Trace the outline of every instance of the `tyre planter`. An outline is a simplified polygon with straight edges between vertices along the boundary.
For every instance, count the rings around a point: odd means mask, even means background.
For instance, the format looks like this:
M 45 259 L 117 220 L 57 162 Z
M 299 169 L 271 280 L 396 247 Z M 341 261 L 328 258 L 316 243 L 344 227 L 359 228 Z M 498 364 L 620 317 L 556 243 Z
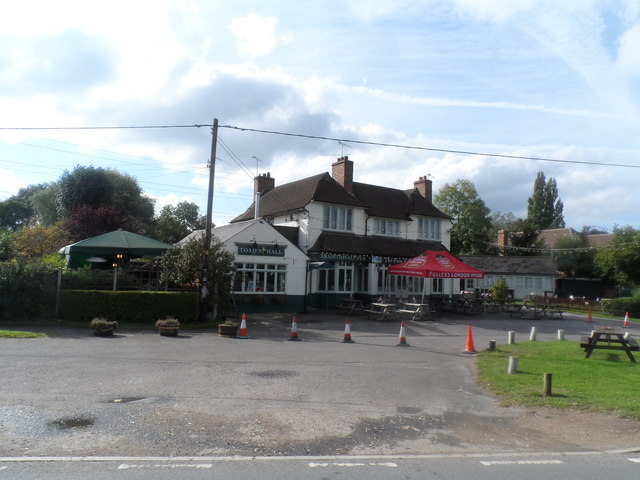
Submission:
M 238 325 L 236 324 L 228 325 L 230 324 L 219 324 L 218 327 L 218 332 L 219 336 L 227 337 L 231 338 L 237 336 Z
M 159 332 L 161 336 L 165 336 L 172 337 L 178 336 L 179 329 L 175 327 L 159 327 Z
M 109 336 L 113 336 L 115 328 L 110 328 L 112 329 L 106 329 L 94 330 L 93 333 L 94 336 L 98 336 L 102 337 Z

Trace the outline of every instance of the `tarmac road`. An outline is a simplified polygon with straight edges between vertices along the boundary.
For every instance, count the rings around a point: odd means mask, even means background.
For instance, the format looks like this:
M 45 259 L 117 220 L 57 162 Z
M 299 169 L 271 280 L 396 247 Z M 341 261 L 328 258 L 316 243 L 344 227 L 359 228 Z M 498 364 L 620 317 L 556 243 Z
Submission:
M 407 322 L 406 337 L 410 347 L 398 347 L 399 321 L 380 322 L 359 316 L 350 318 L 353 344 L 342 343 L 345 317 L 318 313 L 297 316 L 299 342 L 287 341 L 291 331 L 291 317 L 263 316 L 248 319 L 249 339 L 228 339 L 211 332 L 183 332 L 178 338 L 162 337 L 154 332 L 123 331 L 112 338 L 93 337 L 88 330 L 53 329 L 48 339 L 2 339 L 0 353 L 1 396 L 0 411 L 0 456 L 217 456 L 411 454 L 454 452 L 581 450 L 581 444 L 566 441 L 550 444 L 548 439 L 519 424 L 525 410 L 502 407 L 475 382 L 474 355 L 465 353 L 468 325 L 473 325 L 473 340 L 478 351 L 487 347 L 491 339 L 506 344 L 508 330 L 516 331 L 516 341 L 528 341 L 531 326 L 536 326 L 538 340 L 556 339 L 558 329 L 564 329 L 566 340 L 577 340 L 593 328 L 582 317 L 565 315 L 565 319 L 522 320 L 509 318 L 506 314 L 480 316 L 448 315 L 429 322 Z M 635 324 L 630 329 L 634 336 L 640 332 Z

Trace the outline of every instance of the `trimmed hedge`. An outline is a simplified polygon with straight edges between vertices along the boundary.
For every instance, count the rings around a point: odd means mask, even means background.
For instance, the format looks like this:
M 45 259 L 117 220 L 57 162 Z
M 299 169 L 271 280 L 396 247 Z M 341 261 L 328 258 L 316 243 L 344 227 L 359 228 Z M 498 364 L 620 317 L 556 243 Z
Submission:
M 64 320 L 87 321 L 98 316 L 109 320 L 143 323 L 153 323 L 157 320 L 170 316 L 184 322 L 194 321 L 197 317 L 198 298 L 196 292 L 114 291 L 80 290 L 62 290 L 60 294 L 58 308 L 58 318 Z
M 604 299 L 601 301 L 603 314 L 604 313 L 611 316 L 624 316 L 627 311 L 632 318 L 640 318 L 640 297 L 620 297 L 622 298 Z

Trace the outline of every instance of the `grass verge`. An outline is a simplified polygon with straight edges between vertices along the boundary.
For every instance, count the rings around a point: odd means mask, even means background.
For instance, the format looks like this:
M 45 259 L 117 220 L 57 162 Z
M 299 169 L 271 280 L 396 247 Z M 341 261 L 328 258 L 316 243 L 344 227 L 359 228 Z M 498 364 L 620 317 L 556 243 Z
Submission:
M 484 351 L 479 354 L 477 363 L 480 382 L 484 384 L 499 397 L 502 405 L 540 406 L 605 411 L 625 417 L 640 419 L 640 365 L 631 362 L 623 351 L 596 350 L 589 359 L 584 358 L 584 352 L 576 341 L 553 341 L 551 342 L 533 342 L 511 345 L 499 345 L 495 352 Z M 543 373 L 552 373 L 552 396 L 543 397 Z M 518 357 L 518 374 L 507 374 L 509 357 Z
M 40 338 L 47 337 L 46 333 L 37 333 L 24 331 L 20 331 L 0 330 L 0 338 Z

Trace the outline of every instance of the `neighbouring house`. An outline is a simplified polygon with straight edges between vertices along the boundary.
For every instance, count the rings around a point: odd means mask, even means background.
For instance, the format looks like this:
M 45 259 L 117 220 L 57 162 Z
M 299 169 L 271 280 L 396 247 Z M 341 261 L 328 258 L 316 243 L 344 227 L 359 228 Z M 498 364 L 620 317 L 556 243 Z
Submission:
M 599 248 L 605 247 L 611 244 L 616 234 L 604 233 L 606 234 L 589 234 L 579 232 L 569 227 L 564 228 L 540 230 L 537 239 L 543 242 L 542 248 L 551 249 L 555 248 L 556 244 L 560 239 L 567 238 L 579 238 L 584 247 Z M 498 246 L 504 249 L 510 245 L 509 234 L 504 230 L 498 231 L 497 242 Z
M 500 278 L 504 278 L 510 292 L 514 299 L 520 300 L 532 296 L 555 296 L 555 282 L 558 275 L 556 263 L 552 257 L 548 256 L 499 256 L 460 256 L 461 261 L 485 273 L 485 278 L 481 280 L 467 280 L 467 290 L 479 289 L 484 291 L 492 287 Z
M 332 164 L 332 173 L 322 173 L 278 186 L 268 172 L 254 178 L 255 201 L 246 211 L 231 221 L 231 225 L 262 219 L 279 231 L 287 231 L 286 238 L 292 242 L 292 248 L 273 265 L 294 266 L 289 263 L 289 253 L 298 249 L 308 257 L 303 269 L 291 270 L 286 277 L 288 292 L 290 282 L 305 290 L 306 306 L 318 308 L 330 308 L 345 297 L 352 295 L 368 299 L 386 294 L 437 293 L 453 294 L 459 292 L 459 282 L 448 279 L 426 279 L 386 275 L 387 267 L 416 256 L 426 250 L 447 250 L 450 244 L 451 218 L 436 208 L 432 202 L 432 182 L 426 175 L 415 181 L 412 188 L 405 190 L 354 182 L 354 162 L 344 155 Z M 251 275 L 234 285 L 234 293 L 241 294 L 247 291 Z
M 305 283 L 308 261 L 308 256 L 291 240 L 293 232 L 297 240 L 297 233 L 287 227 L 281 228 L 275 227 L 261 218 L 233 223 L 212 229 L 212 235 L 223 243 L 227 251 L 232 252 L 235 257 L 235 272 L 232 282 L 234 307 L 239 313 L 272 310 L 283 310 L 300 311 L 304 309 L 305 295 Z M 182 245 L 193 238 L 202 238 L 205 234 L 205 230 L 197 230 L 177 243 Z
M 554 248 L 558 240 L 565 237 L 580 238 L 584 247 L 600 248 L 610 245 L 616 234 L 604 233 L 606 234 L 590 234 L 578 232 L 572 228 L 566 227 L 568 228 L 550 229 L 542 230 L 538 236 L 538 240 L 543 240 L 545 248 Z

